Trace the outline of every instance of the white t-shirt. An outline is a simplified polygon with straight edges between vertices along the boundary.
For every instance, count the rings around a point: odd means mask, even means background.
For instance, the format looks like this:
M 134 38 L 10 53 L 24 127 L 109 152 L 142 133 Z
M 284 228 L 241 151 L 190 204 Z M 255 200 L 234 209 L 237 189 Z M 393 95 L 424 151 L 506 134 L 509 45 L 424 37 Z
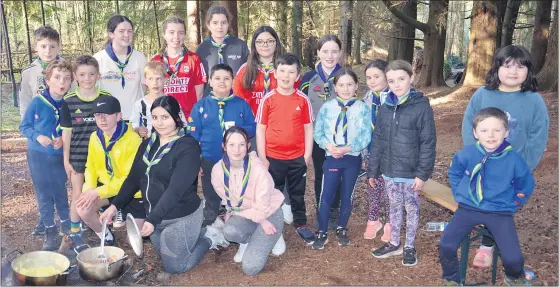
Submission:
M 148 138 L 151 134 L 152 130 L 152 124 L 151 107 L 153 102 L 148 101 L 145 97 L 139 100 L 134 103 L 130 118 L 130 123 L 134 129 L 141 127 L 146 127 L 148 131 Z M 187 121 L 181 108 L 181 110 L 179 115 L 185 127 L 187 125 Z M 143 110 L 142 103 L 145 105 L 145 114 Z
M 124 120 L 130 120 L 130 113 L 134 104 L 137 100 L 142 99 L 144 95 L 144 89 L 143 85 L 144 81 L 144 68 L 147 62 L 146 57 L 140 52 L 134 49 L 127 65 L 124 69 L 125 79 L 125 87 L 122 88 L 120 71 L 112 59 L 108 55 L 104 49 L 95 54 L 94 57 L 99 63 L 100 72 L 101 76 L 98 82 L 98 86 L 102 89 L 106 90 L 119 100 L 120 102 Z M 125 59 L 123 58 L 118 58 L 122 63 Z

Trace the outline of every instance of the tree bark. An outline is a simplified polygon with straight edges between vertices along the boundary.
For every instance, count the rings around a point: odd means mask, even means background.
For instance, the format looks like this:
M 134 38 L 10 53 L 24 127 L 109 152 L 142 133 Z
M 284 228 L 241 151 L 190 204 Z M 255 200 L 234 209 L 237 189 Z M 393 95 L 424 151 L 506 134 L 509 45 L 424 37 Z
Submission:
M 448 29 L 450 32 L 447 48 L 446 46 L 446 55 L 445 59 L 449 58 L 452 53 L 454 43 L 456 26 L 457 24 L 455 18 L 457 18 L 456 13 L 457 15 L 456 11 L 451 14 L 451 9 L 449 9 L 448 15 L 450 15 L 448 23 L 450 23 L 450 29 Z M 449 7 L 453 7 L 453 4 L 449 3 Z
M 458 19 L 458 24 L 459 22 L 458 29 L 458 39 L 457 37 L 459 48 L 459 56 L 463 61 L 464 59 L 464 43 L 465 43 L 464 39 L 464 35 L 465 23 L 464 25 L 465 19 L 465 10 L 466 8 L 465 1 L 461 1 L 459 8 Z
M 159 30 L 159 24 L 158 20 L 157 9 L 156 0 L 152 0 L 153 6 L 154 6 L 153 9 L 154 17 L 155 21 L 156 35 L 158 46 L 159 47 L 161 47 L 161 38 Z
M 280 0 L 279 3 L 279 13 L 280 17 L 279 30 L 279 37 L 282 43 L 281 48 L 282 46 L 282 53 L 286 53 L 286 48 L 284 47 L 288 47 L 288 34 L 289 36 L 288 29 L 288 15 L 289 9 L 287 0 Z
M 201 29 L 201 38 L 203 38 L 209 35 L 209 32 L 206 23 L 206 14 L 211 5 L 211 1 L 199 0 L 198 1 L 199 16 L 200 22 L 199 20 L 199 25 Z
M 228 0 L 224 1 L 221 1 L 221 5 L 227 8 L 232 16 L 232 19 L 230 19 L 229 24 L 230 29 L 234 35 L 238 35 L 238 24 L 237 19 L 238 15 L 237 2 L 236 0 Z
M 504 16 L 502 30 L 502 35 L 500 41 L 500 47 L 511 45 L 512 43 L 513 36 L 515 24 L 517 20 L 517 17 L 521 2 L 521 0 L 508 0 L 506 11 Z
M 544 64 L 547 50 L 550 24 L 551 16 L 552 0 L 540 0 L 537 5 L 536 11 L 534 33 L 533 33 L 531 49 L 532 61 L 534 73 L 538 73 Z
M 298 57 L 302 59 L 302 48 L 300 39 L 302 34 L 302 0 L 292 0 L 292 16 L 293 14 L 292 21 L 292 43 L 291 52 Z
M 23 3 L 23 9 L 25 21 L 26 34 L 27 40 L 28 60 L 30 64 L 31 64 L 33 60 L 32 57 L 32 51 L 31 44 L 29 27 L 29 23 L 27 7 L 27 1 L 25 0 L 23 0 L 22 5 Z
M 497 24 L 497 33 L 496 35 L 497 39 L 496 48 L 499 48 L 501 43 L 501 39 L 503 34 L 503 22 L 507 7 L 508 0 L 496 0 L 496 4 Z
M 553 24 L 551 29 L 551 33 L 549 38 L 547 50 L 546 60 L 541 70 L 537 75 L 537 82 L 538 80 L 540 90 L 558 91 L 558 61 L 557 63 L 558 56 L 558 44 L 558 14 L 556 10 L 553 18 Z
M 85 5 L 87 18 L 88 34 L 89 46 L 91 54 L 95 53 L 94 52 L 93 43 L 93 34 L 92 27 L 93 25 L 91 19 L 91 13 L 90 9 L 89 2 L 88 0 L 85 0 Z
M 356 28 L 355 42 L 353 56 L 353 63 L 356 64 L 362 64 L 361 57 L 361 37 L 363 28 L 362 27 L 360 23 Z
M 471 22 L 468 52 L 468 56 L 467 65 L 463 82 L 464 86 L 478 87 L 484 84 L 486 75 L 490 68 L 497 45 L 497 37 L 496 39 L 498 18 L 497 7 L 497 0 L 485 1 L 481 0 L 474 1 L 471 16 Z
M 187 23 L 188 29 L 187 34 L 188 40 L 188 44 L 187 46 L 189 50 L 194 51 L 198 45 L 202 41 L 199 37 L 200 33 L 199 32 L 198 9 L 197 1 L 189 0 L 191 1 L 187 1 L 186 9 L 187 15 Z
M 120 14 L 119 0 L 115 0 L 115 6 L 117 15 L 118 14 Z
M 4 1 L 0 1 L 0 5 L 2 20 L 2 30 L 4 34 L 2 38 L 5 38 L 6 42 L 7 63 L 10 71 L 10 76 L 12 84 L 13 99 L 14 103 L 14 107 L 18 107 L 18 93 L 15 79 L 13 69 L 13 65 L 10 45 L 9 38 L 9 33 L 8 29 L 4 4 Z
M 401 59 L 411 63 L 413 61 L 414 47 L 414 40 L 412 40 L 415 36 L 415 27 L 404 22 L 397 17 L 393 15 L 393 21 L 392 34 L 395 38 L 390 39 L 389 54 L 388 56 L 389 60 Z M 409 0 L 407 1 L 399 1 L 398 8 L 403 14 L 413 19 L 417 19 L 417 0 Z
M 40 2 L 41 16 L 43 17 L 41 18 L 42 22 L 43 27 L 44 26 L 46 25 L 45 18 L 44 1 L 42 0 Z
M 351 46 L 352 48 L 352 24 L 353 4 L 353 0 L 340 0 L 340 27 L 341 29 L 340 38 L 342 45 L 342 49 L 346 55 L 346 59 L 345 63 L 349 65 L 352 63 L 349 61 L 352 51 Z

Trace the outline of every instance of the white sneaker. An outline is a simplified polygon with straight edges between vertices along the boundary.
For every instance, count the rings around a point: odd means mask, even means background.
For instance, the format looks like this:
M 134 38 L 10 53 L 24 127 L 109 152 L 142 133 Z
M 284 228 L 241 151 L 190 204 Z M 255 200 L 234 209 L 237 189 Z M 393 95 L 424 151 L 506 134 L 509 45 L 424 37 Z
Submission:
M 222 231 L 223 231 L 223 227 L 224 229 L 225 224 L 221 218 L 217 217 L 215 221 L 210 225 L 212 226 Z
M 284 218 L 284 222 L 287 224 L 292 224 L 293 222 L 293 215 L 291 210 L 291 206 L 284 203 L 281 208 L 282 208 L 282 210 Z
M 225 247 L 229 246 L 229 242 L 224 238 L 223 231 L 216 228 L 210 225 L 209 225 L 207 226 L 206 227 L 206 231 L 204 235 L 206 238 L 210 239 L 212 245 L 211 245 L 210 249 L 218 249 L 217 246 L 220 246 Z
M 116 228 L 124 227 L 125 226 L 125 222 L 123 218 L 122 212 L 121 210 L 117 210 L 117 212 L 115 220 L 113 223 L 113 226 Z
M 282 234 L 279 238 L 278 240 L 271 251 L 273 255 L 278 256 L 282 255 L 286 250 L 286 244 Z
M 235 263 L 241 263 L 243 258 L 243 256 L 245 252 L 248 245 L 248 243 L 244 243 L 246 244 L 239 244 L 239 246 L 238 250 L 233 259 Z

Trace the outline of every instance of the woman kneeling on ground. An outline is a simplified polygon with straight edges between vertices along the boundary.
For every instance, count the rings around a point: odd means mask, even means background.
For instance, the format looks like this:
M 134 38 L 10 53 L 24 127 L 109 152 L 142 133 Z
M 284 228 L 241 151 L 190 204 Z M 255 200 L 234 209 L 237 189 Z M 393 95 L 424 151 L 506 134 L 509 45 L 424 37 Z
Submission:
M 250 145 L 247 131 L 240 127 L 234 125 L 225 132 L 223 141 L 224 157 L 213 167 L 211 177 L 212 184 L 216 192 L 226 203 L 227 213 L 225 218 L 224 235 L 228 241 L 236 242 L 240 244 L 238 251 L 234 257 L 234 261 L 242 264 L 243 271 L 250 276 L 258 274 L 264 267 L 268 259 L 269 253 L 279 256 L 285 252 L 285 242 L 281 236 L 283 229 L 283 214 L 280 207 L 285 199 L 281 191 L 274 189 L 274 182 L 267 169 L 257 156 L 255 152 L 247 153 Z
M 170 273 L 183 273 L 190 270 L 199 263 L 209 249 L 226 241 L 212 226 L 202 230 L 203 212 L 203 204 L 197 194 L 197 179 L 200 168 L 200 148 L 196 140 L 184 132 L 183 123 L 179 115 L 180 111 L 179 103 L 172 97 L 164 96 L 155 100 L 151 107 L 152 123 L 155 132 L 139 146 L 131 171 L 123 184 L 120 191 L 110 207 L 101 215 L 101 221 L 105 218 L 110 222 L 118 210 L 131 201 L 135 192 L 141 190 L 146 215 L 146 219 L 140 232 L 141 236 L 149 236 L 154 247 L 162 259 L 164 271 Z

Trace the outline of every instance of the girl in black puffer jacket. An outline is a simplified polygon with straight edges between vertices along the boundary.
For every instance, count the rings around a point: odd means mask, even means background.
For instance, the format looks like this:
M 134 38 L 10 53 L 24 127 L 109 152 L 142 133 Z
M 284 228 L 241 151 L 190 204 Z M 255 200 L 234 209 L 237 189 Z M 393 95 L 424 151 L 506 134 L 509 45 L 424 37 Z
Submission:
M 428 100 L 422 93 L 410 87 L 413 80 L 412 66 L 408 62 L 397 60 L 390 63 L 385 70 L 390 90 L 386 96 L 386 100 L 379 110 L 376 127 L 372 140 L 373 144 L 370 157 L 368 175 L 369 183 L 373 188 L 375 183 L 374 178 L 383 175 L 390 202 L 390 215 L 391 237 L 390 242 L 373 252 L 373 256 L 377 258 L 386 258 L 404 253 L 402 264 L 406 266 L 413 266 L 417 264 L 417 256 L 414 246 L 415 237 L 419 222 L 419 193 L 427 180 L 431 175 L 434 167 L 436 140 L 435 127 L 433 113 Z M 404 209 L 407 213 L 406 239 L 403 250 L 400 242 L 400 232 Z

